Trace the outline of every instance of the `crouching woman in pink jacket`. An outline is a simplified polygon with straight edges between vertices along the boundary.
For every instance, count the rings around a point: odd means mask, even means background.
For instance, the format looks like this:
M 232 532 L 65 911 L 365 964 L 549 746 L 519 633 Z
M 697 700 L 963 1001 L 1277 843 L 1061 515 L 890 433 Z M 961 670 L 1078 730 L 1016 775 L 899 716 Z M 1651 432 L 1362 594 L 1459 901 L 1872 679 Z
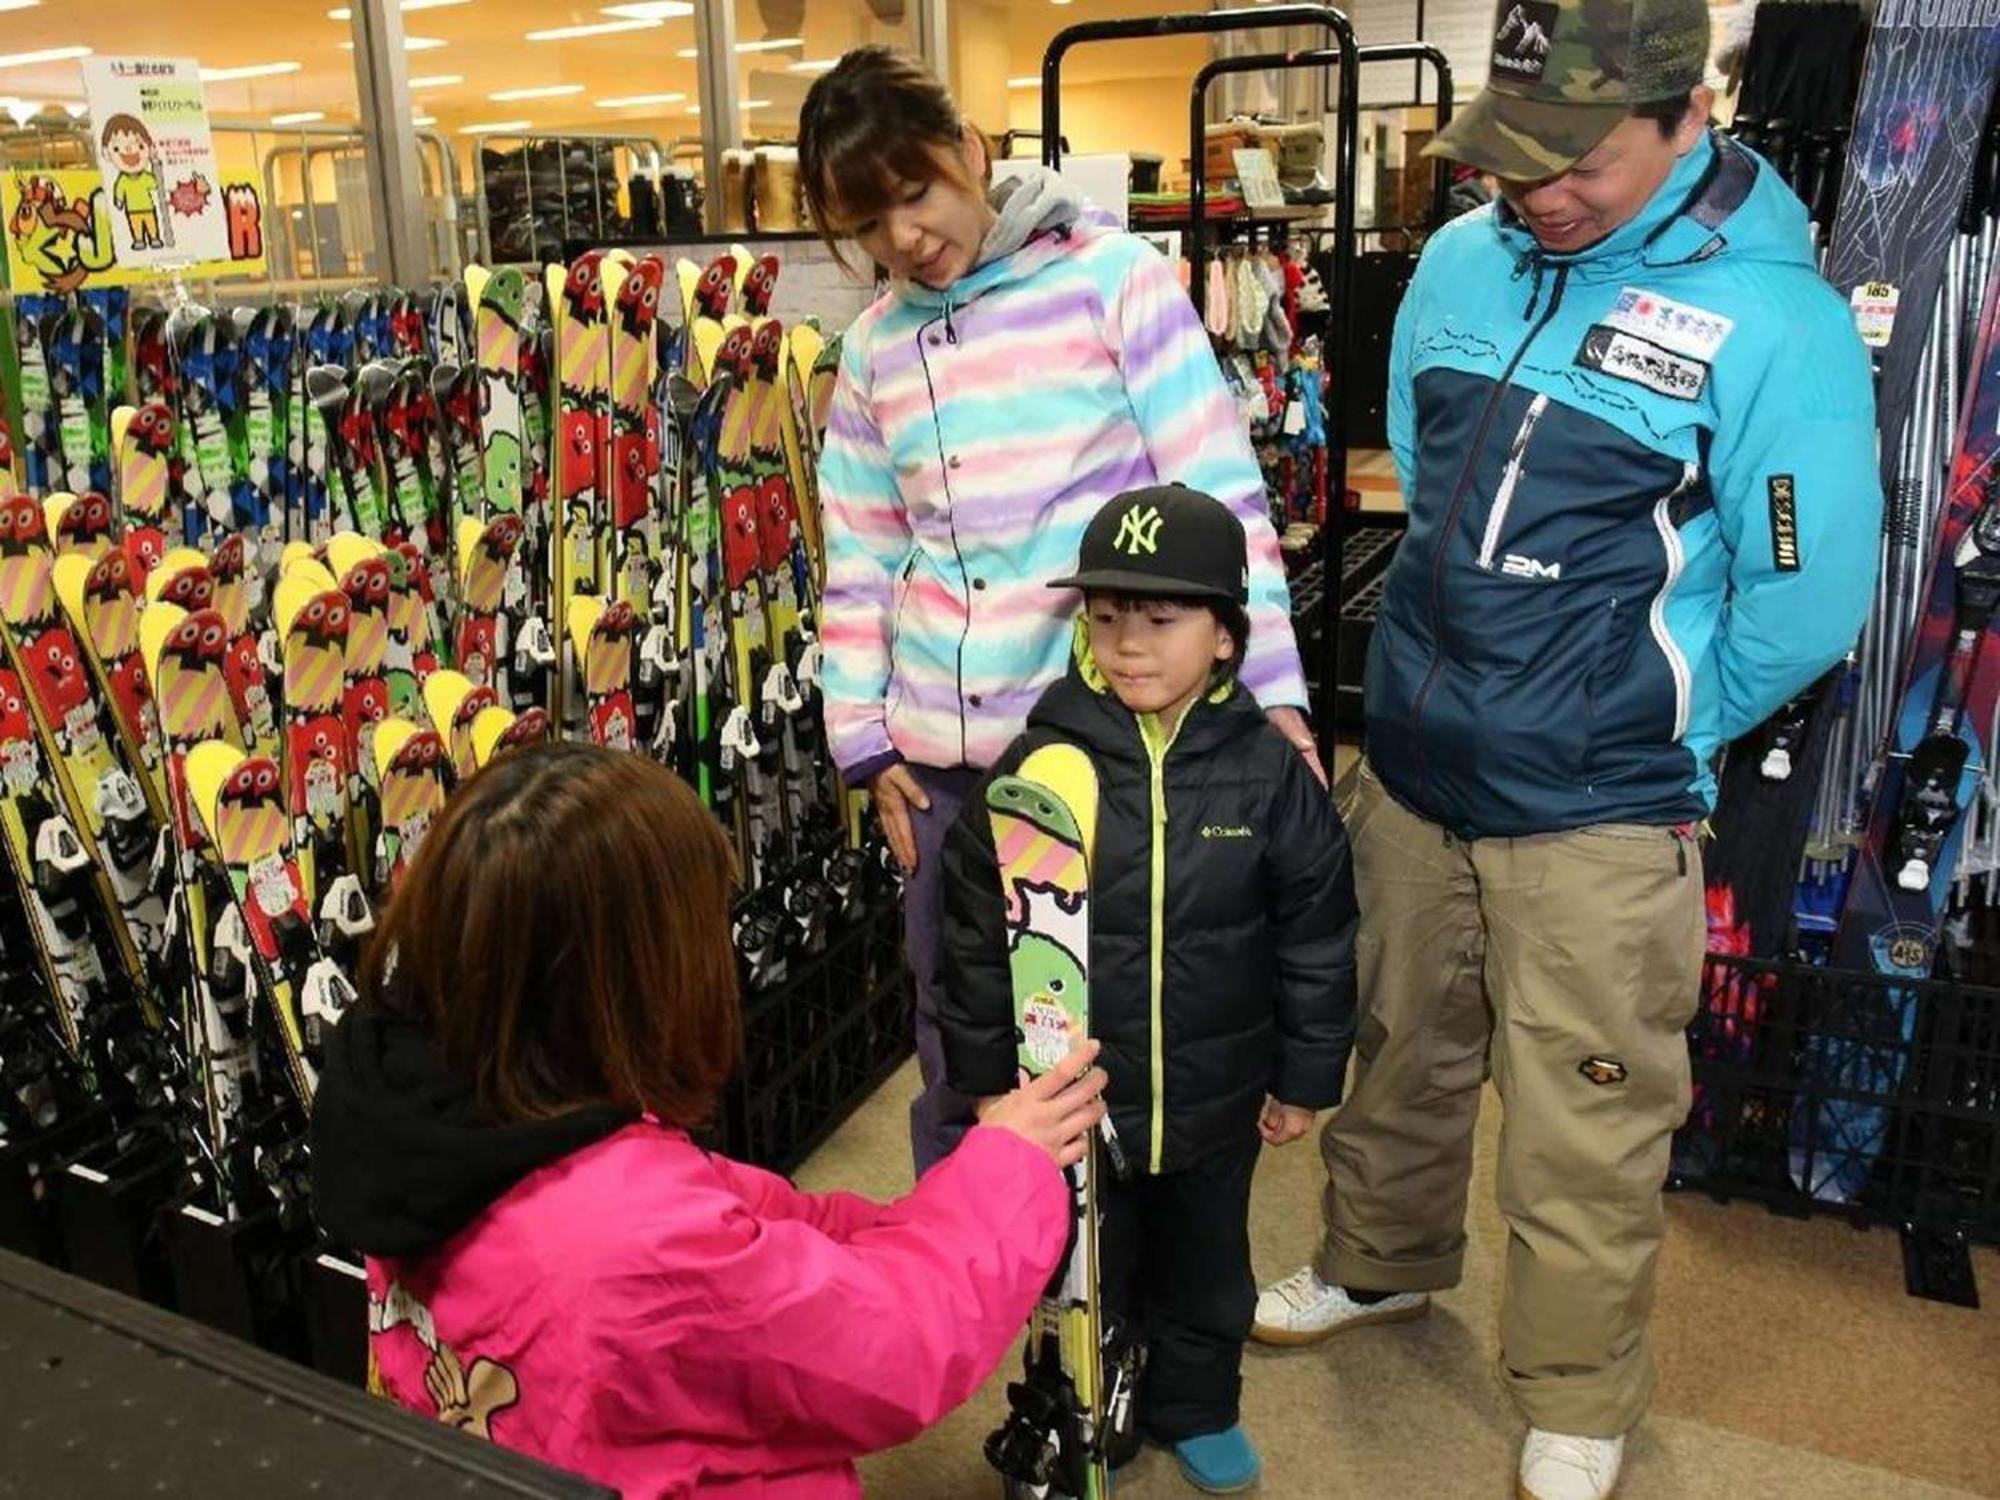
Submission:
M 715 820 L 673 774 L 640 758 L 567 743 L 509 752 L 455 795 L 390 904 L 363 971 L 363 1003 L 332 1035 L 319 1087 L 312 1130 L 317 1212 L 329 1235 L 367 1254 L 371 1360 L 376 1386 L 404 1406 L 641 1496 L 858 1496 L 854 1457 L 910 1439 L 969 1396 L 1002 1359 L 1064 1248 L 1068 1209 L 1062 1173 L 1103 1111 L 1089 1050 L 995 1105 L 956 1154 L 895 1203 L 799 1192 L 779 1177 L 705 1152 L 686 1133 L 707 1117 L 738 1051 L 735 963 L 727 930 L 732 858 Z

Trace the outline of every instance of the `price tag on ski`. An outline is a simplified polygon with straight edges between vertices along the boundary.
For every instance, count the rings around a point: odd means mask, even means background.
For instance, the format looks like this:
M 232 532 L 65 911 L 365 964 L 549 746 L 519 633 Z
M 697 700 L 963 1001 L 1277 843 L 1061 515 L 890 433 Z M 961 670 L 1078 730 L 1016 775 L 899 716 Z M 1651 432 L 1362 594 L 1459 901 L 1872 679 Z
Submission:
M 1849 298 L 1858 332 L 1864 344 L 1873 349 L 1886 349 L 1891 343 L 1900 297 L 1898 288 L 1886 282 L 1870 282 L 1856 287 Z

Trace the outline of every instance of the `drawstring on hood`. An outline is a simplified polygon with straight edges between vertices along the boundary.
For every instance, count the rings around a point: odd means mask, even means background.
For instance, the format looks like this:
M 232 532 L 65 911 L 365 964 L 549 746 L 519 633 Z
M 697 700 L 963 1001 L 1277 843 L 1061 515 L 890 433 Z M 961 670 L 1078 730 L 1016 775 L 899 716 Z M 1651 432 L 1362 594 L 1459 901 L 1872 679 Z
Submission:
M 1037 168 L 994 185 L 987 198 L 997 217 L 982 243 L 974 267 L 983 266 L 1012 254 L 1044 231 L 1065 237 L 1085 206 L 1081 192 L 1049 168 Z

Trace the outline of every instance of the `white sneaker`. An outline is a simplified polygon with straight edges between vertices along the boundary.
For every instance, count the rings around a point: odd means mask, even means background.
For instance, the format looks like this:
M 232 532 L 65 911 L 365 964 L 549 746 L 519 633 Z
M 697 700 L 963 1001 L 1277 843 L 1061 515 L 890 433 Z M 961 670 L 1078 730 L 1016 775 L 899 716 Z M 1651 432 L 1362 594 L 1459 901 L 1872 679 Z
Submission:
M 1424 1315 L 1430 1306 L 1427 1293 L 1397 1293 L 1365 1305 L 1352 1300 L 1342 1288 L 1322 1282 L 1310 1265 L 1260 1291 L 1251 1334 L 1255 1340 L 1270 1345 L 1291 1346 L 1315 1343 L 1347 1328 L 1408 1320 Z
M 1606 1500 L 1613 1492 L 1621 1469 L 1625 1438 L 1621 1436 L 1610 1439 L 1555 1433 L 1533 1427 L 1528 1433 L 1521 1453 L 1518 1487 L 1519 1500 Z

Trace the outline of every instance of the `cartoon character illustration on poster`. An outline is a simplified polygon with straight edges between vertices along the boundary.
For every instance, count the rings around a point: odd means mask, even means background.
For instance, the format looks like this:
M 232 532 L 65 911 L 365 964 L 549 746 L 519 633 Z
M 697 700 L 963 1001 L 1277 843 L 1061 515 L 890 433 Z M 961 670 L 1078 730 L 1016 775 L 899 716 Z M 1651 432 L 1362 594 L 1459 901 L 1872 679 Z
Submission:
M 118 113 L 105 123 L 101 138 L 106 158 L 118 171 L 113 189 L 113 201 L 123 214 L 134 250 L 163 249 L 172 244 L 170 227 L 166 227 L 161 202 L 161 187 L 155 168 L 155 145 L 148 127 L 134 115 Z

